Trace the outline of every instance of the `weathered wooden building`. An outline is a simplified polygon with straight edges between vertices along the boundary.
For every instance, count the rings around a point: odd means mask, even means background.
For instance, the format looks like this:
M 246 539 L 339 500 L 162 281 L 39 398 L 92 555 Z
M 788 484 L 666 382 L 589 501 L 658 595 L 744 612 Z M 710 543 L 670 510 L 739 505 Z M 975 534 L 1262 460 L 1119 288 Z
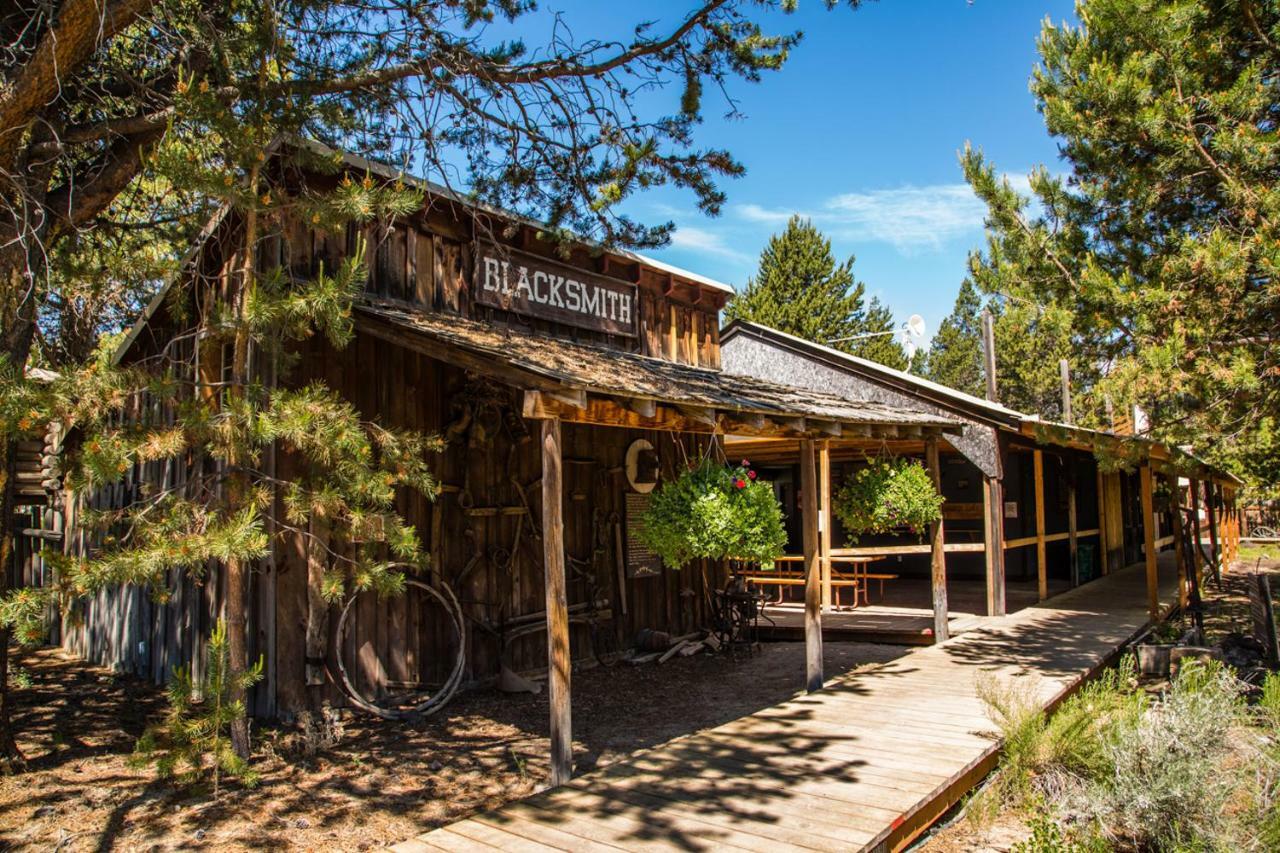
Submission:
M 656 460 L 658 478 L 669 478 L 701 453 L 720 452 L 724 435 L 783 437 L 798 441 L 812 463 L 816 440 L 844 436 L 867 443 L 902 438 L 933 442 L 959 425 L 952 418 L 725 373 L 720 368 L 719 311 L 733 291 L 720 283 L 629 253 L 582 244 L 567 249 L 541 238 L 537 225 L 468 204 L 442 188 L 425 184 L 426 204 L 416 214 L 366 230 L 372 253 L 366 292 L 355 310 L 356 339 L 342 351 L 313 338 L 291 371 L 264 376 L 265 381 L 295 385 L 321 378 L 373 421 L 439 434 L 448 443 L 430 462 L 445 488 L 435 502 L 405 494 L 398 505 L 431 553 L 431 568 L 405 596 L 381 601 L 370 593 L 333 608 L 320 595 L 324 560 L 295 536 L 279 535 L 271 556 L 253 571 L 248 592 L 250 656 L 264 656 L 267 678 L 253 691 L 253 712 L 276 716 L 455 681 L 482 683 L 503 671 L 549 671 L 558 769 L 565 764 L 569 662 L 628 646 L 640 628 L 679 634 L 707 624 L 712 590 L 726 582 L 725 566 L 705 564 L 670 571 L 640 545 L 633 529 L 647 499 L 636 478 L 637 455 Z M 173 572 L 169 602 L 155 605 L 142 590 L 110 590 L 77 608 L 65 625 L 64 644 L 92 660 L 163 680 L 173 665 L 194 658 L 225 600 L 225 578 L 215 570 L 199 583 Z M 259 250 L 264 264 L 301 277 L 332 266 L 356 245 L 355 229 L 334 235 L 288 220 Z M 225 295 L 243 243 L 240 218 L 226 211 L 211 222 L 170 288 L 205 288 Z M 146 485 L 172 487 L 182 467 L 160 461 L 129 471 L 117 486 L 67 498 L 72 529 L 77 508 L 124 505 Z M 189 345 L 164 309 L 162 292 L 134 327 L 118 356 L 126 363 L 168 347 Z M 274 477 L 288 482 L 294 460 L 280 452 L 267 461 Z M 347 158 L 349 170 L 400 179 L 378 165 Z M 816 559 L 816 543 L 807 535 L 792 547 Z M 133 417 L 164 417 L 139 398 Z M 91 545 L 74 531 L 67 547 Z M 817 489 L 810 464 L 804 488 Z
M 1217 559 L 1229 534 L 1222 524 L 1233 510 L 1236 477 L 1201 464 L 1187 454 L 1146 439 L 1052 423 L 892 368 L 757 324 L 735 320 L 721 332 L 724 371 L 932 415 L 955 418 L 964 425 L 958 434 L 948 434 L 941 442 L 940 484 L 944 495 L 945 565 L 941 579 L 954 595 L 981 584 L 984 592 L 966 598 L 984 601 L 986 615 L 999 616 L 1116 569 L 1145 560 L 1154 574 L 1156 550 L 1173 547 L 1181 526 L 1203 507 L 1216 514 L 1206 520 L 1205 538 L 1211 540 L 1211 553 L 1203 559 Z M 874 558 L 896 577 L 929 579 L 934 575 L 929 546 L 898 536 L 865 537 L 851 546 L 835 518 L 828 549 L 822 556 L 825 571 L 842 558 Z M 794 443 L 769 439 L 734 445 L 758 461 L 794 459 Z M 866 455 L 862 448 L 833 449 L 831 478 L 837 482 Z M 935 606 L 935 633 L 946 623 L 947 594 L 925 591 L 917 606 Z M 887 441 L 883 449 L 896 454 L 924 456 L 921 442 Z M 1099 464 L 1099 457 L 1125 461 L 1125 465 Z M 1156 496 L 1182 494 L 1178 504 Z M 1151 608 L 1156 610 L 1153 573 Z M 1177 489 L 1179 472 L 1189 474 Z

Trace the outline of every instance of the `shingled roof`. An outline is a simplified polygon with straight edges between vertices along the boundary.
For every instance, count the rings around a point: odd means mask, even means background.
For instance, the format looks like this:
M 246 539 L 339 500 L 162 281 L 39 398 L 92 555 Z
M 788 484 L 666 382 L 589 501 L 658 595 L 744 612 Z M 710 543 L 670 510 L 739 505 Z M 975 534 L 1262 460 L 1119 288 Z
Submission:
M 606 349 L 511 328 L 497 327 L 453 316 L 426 313 L 411 306 L 385 301 L 367 301 L 355 308 L 360 329 L 386 338 L 388 329 L 444 345 L 430 353 L 454 364 L 468 369 L 496 374 L 532 390 L 560 389 L 595 394 L 777 418 L 809 418 L 848 425 L 901 426 L 932 432 L 958 432 L 962 426 L 957 419 L 785 386 L 747 376 L 733 375 L 714 369 L 679 364 L 642 355 Z

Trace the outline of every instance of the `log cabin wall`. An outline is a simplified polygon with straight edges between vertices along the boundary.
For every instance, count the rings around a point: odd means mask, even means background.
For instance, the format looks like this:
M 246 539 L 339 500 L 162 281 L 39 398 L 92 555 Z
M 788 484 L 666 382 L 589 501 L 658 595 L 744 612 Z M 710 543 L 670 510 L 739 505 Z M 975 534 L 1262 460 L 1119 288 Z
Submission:
M 264 252 L 297 275 L 315 275 L 321 262 L 331 271 L 364 237 L 368 272 L 367 290 L 371 296 L 406 302 L 430 311 L 460 316 L 488 323 L 691 365 L 720 368 L 719 312 L 730 294 L 628 256 L 580 245 L 566 249 L 540 237 L 534 227 L 504 225 L 451 201 L 432 200 L 422 212 L 403 221 L 349 227 L 344 234 L 330 234 L 299 221 L 290 222 Z M 637 286 L 638 333 L 635 337 L 594 331 L 483 305 L 474 297 L 475 248 L 481 240 Z
M 372 420 L 450 436 L 450 444 L 432 465 L 447 489 L 433 502 L 416 495 L 401 495 L 398 509 L 415 525 L 432 556 L 430 571 L 454 585 L 466 617 L 466 681 L 475 684 L 495 677 L 501 660 L 518 672 L 546 669 L 545 634 L 537 617 L 543 606 L 543 569 L 534 520 L 540 519 L 539 457 L 526 440 L 539 427 L 521 418 L 514 391 L 363 334 L 339 352 L 316 340 L 305 345 L 291 374 L 260 378 L 292 384 L 323 378 Z M 478 305 L 471 296 L 473 227 L 463 207 L 437 204 L 409 221 L 367 228 L 368 294 L 445 313 L 704 367 L 719 367 L 718 312 L 725 294 L 626 258 L 577 248 L 568 259 L 583 268 L 638 285 L 638 335 L 634 338 L 592 332 Z M 440 612 L 418 592 L 386 601 L 369 594 L 355 600 L 341 650 L 335 645 L 341 607 L 325 607 L 328 634 L 322 684 L 307 685 L 307 633 L 313 607 L 308 597 L 308 567 L 301 537 L 286 537 L 249 577 L 249 656 L 266 662 L 266 678 L 251 692 L 250 713 L 288 718 L 301 711 L 346 702 L 334 676 L 339 653 L 358 688 L 384 694 L 401 684 L 441 682 L 457 650 Z M 600 601 L 596 627 L 574 622 L 571 649 L 575 660 L 591 659 L 596 645 L 627 649 L 640 627 L 679 633 L 707 624 L 710 586 L 721 584 L 722 566 L 698 565 L 634 579 L 618 571 L 618 533 L 625 534 L 623 455 L 631 441 L 645 437 L 658 451 L 667 476 L 705 445 L 701 436 L 564 425 L 566 536 L 569 606 Z M 162 604 L 141 588 L 110 589 L 78 604 L 62 623 L 62 645 L 92 662 L 164 683 L 177 665 L 191 664 L 199 679 L 204 645 L 223 608 L 225 585 L 216 565 L 199 578 L 172 570 Z M 291 220 L 259 245 L 260 266 L 301 278 L 332 269 L 356 246 L 356 230 L 330 234 Z M 119 482 L 68 498 L 68 550 L 83 553 L 95 542 L 75 520 L 82 511 L 125 507 L 146 486 L 177 486 L 185 466 L 154 461 L 127 471 Z M 182 285 L 204 305 L 233 297 L 240 222 L 228 215 L 210 233 Z M 131 342 L 131 361 L 174 347 L 175 322 L 163 308 L 150 316 Z M 223 352 L 197 352 L 187 339 L 170 352 L 199 365 L 203 376 L 221 371 Z M 510 241 L 523 251 L 552 257 L 552 250 L 523 228 Z M 125 420 L 172 418 L 139 395 Z M 280 452 L 271 463 L 278 478 L 288 480 L 294 460 Z M 530 511 L 515 511 L 523 489 Z
M 309 345 L 290 383 L 323 379 L 369 417 L 383 424 L 441 434 L 449 443 L 431 462 L 444 489 L 433 502 L 415 494 L 401 494 L 397 508 L 417 528 L 431 556 L 431 569 L 452 586 L 466 617 L 466 681 L 479 684 L 498 675 L 501 662 L 518 672 L 537 673 L 546 667 L 542 549 L 537 529 L 541 510 L 537 422 L 520 418 L 514 390 L 372 337 L 359 334 L 348 348 L 339 352 L 318 341 Z M 590 661 L 597 649 L 627 649 L 641 627 L 683 634 L 708 623 L 710 587 L 722 584 L 722 566 L 698 564 L 641 578 L 627 577 L 617 549 L 626 536 L 624 455 L 631 442 L 642 437 L 658 449 L 664 476 L 672 476 L 686 459 L 702 451 L 702 436 L 565 424 L 564 428 L 565 536 L 569 607 L 599 602 L 597 628 L 575 620 L 571 628 L 572 655 L 576 661 Z M 371 594 L 360 596 L 352 607 L 351 625 L 339 648 L 337 606 L 328 609 L 329 657 L 340 653 L 359 690 L 382 694 L 401 683 L 442 682 L 457 650 L 440 609 L 413 590 L 404 597 L 382 600 Z M 279 710 L 286 714 L 325 703 L 342 704 L 344 698 L 332 677 L 322 686 L 307 686 L 305 636 L 308 617 L 307 560 L 300 541 L 291 538 L 282 546 L 275 586 L 275 686 Z M 288 480 L 292 462 L 282 456 L 278 475 Z

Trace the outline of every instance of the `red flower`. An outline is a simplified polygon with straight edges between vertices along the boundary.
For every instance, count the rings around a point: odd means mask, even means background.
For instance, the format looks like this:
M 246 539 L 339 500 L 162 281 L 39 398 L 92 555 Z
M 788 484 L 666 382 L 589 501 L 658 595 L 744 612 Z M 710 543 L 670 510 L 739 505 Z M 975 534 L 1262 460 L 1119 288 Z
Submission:
M 745 489 L 746 483 L 743 479 L 739 478 L 739 479 L 735 480 L 735 486 L 739 489 Z
M 757 477 L 757 473 L 753 470 L 748 472 L 748 477 L 754 481 Z
M 745 467 L 749 467 L 750 464 L 748 460 L 744 458 L 741 462 L 741 466 L 745 468 Z

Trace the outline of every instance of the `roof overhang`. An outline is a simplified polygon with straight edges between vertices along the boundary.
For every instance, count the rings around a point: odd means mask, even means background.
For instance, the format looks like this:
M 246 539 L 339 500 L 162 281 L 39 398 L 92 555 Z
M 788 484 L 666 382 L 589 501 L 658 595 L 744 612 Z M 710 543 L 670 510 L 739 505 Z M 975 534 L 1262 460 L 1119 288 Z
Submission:
M 387 300 L 365 300 L 354 311 L 358 330 L 477 374 L 486 375 L 523 391 L 523 413 L 528 417 L 557 417 L 567 422 L 670 431 L 786 437 L 868 439 L 922 438 L 960 433 L 963 424 L 954 419 L 789 387 L 707 368 L 695 367 L 535 334 L 516 328 L 501 328 L 453 316 L 428 313 L 415 306 Z
M 837 371 L 853 374 L 956 414 L 966 419 L 1009 429 L 1018 429 L 1023 417 L 1022 413 L 927 380 L 760 324 L 741 320 L 733 320 L 721 330 L 721 347 L 739 335 L 756 339 Z

